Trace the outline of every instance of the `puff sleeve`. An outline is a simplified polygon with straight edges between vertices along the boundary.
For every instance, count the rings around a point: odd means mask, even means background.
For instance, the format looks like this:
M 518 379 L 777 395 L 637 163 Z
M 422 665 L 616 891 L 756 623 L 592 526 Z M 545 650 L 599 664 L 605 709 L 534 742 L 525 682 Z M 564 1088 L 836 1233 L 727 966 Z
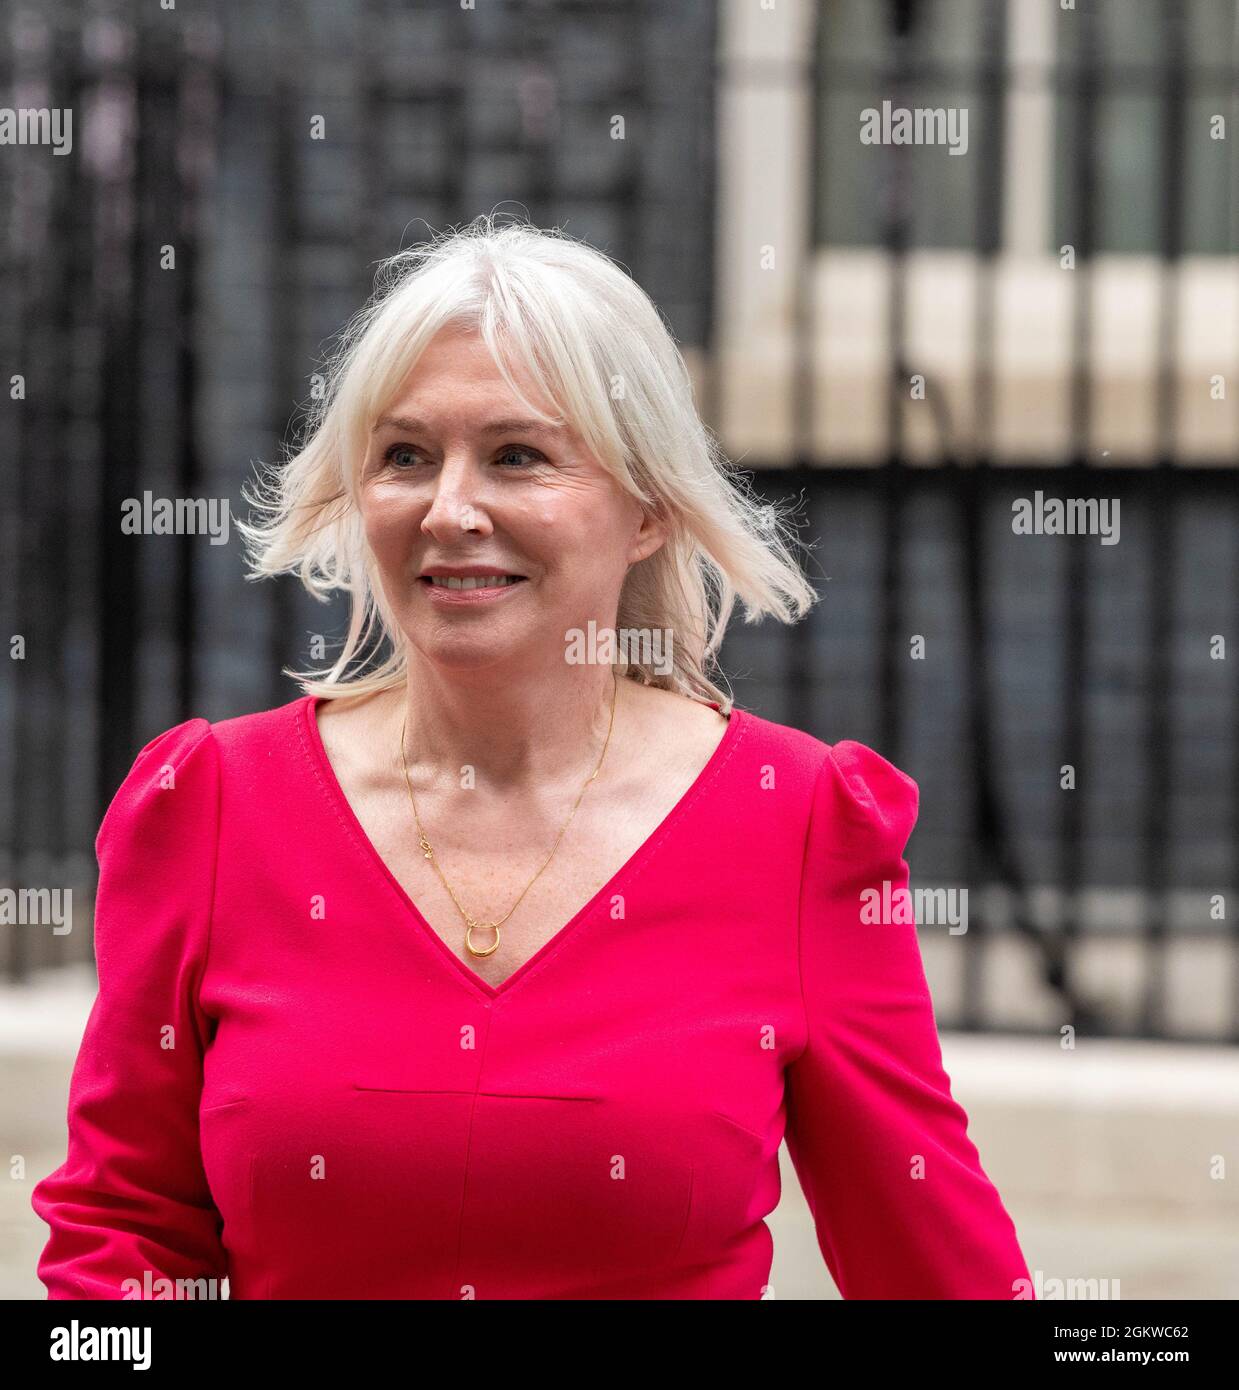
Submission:
M 808 831 L 800 899 L 800 971 L 807 1027 L 805 1050 L 786 1068 L 787 1148 L 814 1219 L 819 1248 L 844 1299 L 1012 1299 L 1028 1273 L 1014 1227 L 967 1134 L 967 1116 L 951 1094 L 910 904 L 904 850 L 916 820 L 919 791 L 912 779 L 866 746 L 846 740 L 831 747 L 818 776 Z M 880 903 L 908 902 L 906 911 L 881 910 Z
M 201 1161 L 198 1118 L 204 1053 L 211 1031 L 197 999 L 205 959 L 214 882 L 219 790 L 218 754 L 209 722 L 196 717 L 161 734 L 142 749 L 103 817 L 96 841 L 99 875 L 93 923 L 98 989 L 69 1084 L 67 1159 L 33 1188 L 31 1205 L 51 1230 L 37 1267 L 52 1299 L 117 1299 L 142 1296 L 127 1280 L 217 1277 L 227 1273 L 220 1218 L 213 1204 Z

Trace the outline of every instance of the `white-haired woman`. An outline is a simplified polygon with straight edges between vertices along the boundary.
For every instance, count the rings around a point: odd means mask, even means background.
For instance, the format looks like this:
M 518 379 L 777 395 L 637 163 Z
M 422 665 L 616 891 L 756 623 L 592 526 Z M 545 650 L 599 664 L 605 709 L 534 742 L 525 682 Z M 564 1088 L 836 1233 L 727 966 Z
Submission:
M 265 478 L 247 534 L 257 576 L 295 572 L 315 595 L 347 590 L 353 618 L 336 664 L 302 676 L 304 696 L 279 708 L 213 723 L 191 718 L 143 748 L 100 827 L 96 934 L 100 989 L 71 1084 L 67 1162 L 37 1185 L 33 1203 L 52 1230 L 38 1270 L 53 1297 L 106 1297 L 228 1276 L 231 1297 L 758 1299 L 768 1295 L 780 1141 L 786 1136 L 830 1271 L 845 1297 L 1012 1298 L 1028 1278 L 1014 1230 L 949 1090 L 907 895 L 906 843 L 916 817 L 916 783 L 856 741 L 831 744 L 734 707 L 707 672 L 737 597 L 749 616 L 796 620 L 815 598 L 795 563 L 781 516 L 737 485 L 696 413 L 686 367 L 653 303 L 611 260 L 566 236 L 486 218 L 391 260 L 377 294 L 344 335 L 302 448 Z

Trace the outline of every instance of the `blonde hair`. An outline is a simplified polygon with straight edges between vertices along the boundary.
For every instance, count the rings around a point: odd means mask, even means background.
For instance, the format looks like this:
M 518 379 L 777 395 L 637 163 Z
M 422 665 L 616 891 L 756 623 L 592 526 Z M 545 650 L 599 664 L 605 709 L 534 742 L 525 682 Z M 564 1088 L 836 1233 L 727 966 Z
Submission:
M 617 625 L 620 630 L 672 631 L 670 674 L 638 660 L 619 659 L 622 674 L 730 708 L 731 700 L 707 675 L 738 597 L 751 624 L 768 614 L 790 624 L 818 600 L 791 552 L 796 539 L 778 507 L 755 496 L 739 479 L 697 414 L 687 366 L 658 310 L 644 291 L 606 255 L 563 234 L 518 221 L 502 225 L 492 213 L 381 262 L 373 296 L 344 329 L 326 362 L 325 389 L 312 396 L 299 446 L 285 446 L 282 466 L 260 464 L 257 489 L 241 491 L 258 519 L 236 524 L 248 548 L 251 580 L 293 572 L 322 603 L 341 588 L 351 595 L 350 625 L 339 657 L 328 670 L 299 672 L 285 668 L 307 694 L 335 697 L 387 690 L 406 681 L 407 643 L 378 582 L 358 508 L 358 480 L 372 428 L 430 341 L 446 326 L 479 331 L 514 394 L 513 363 L 521 364 L 621 486 L 669 524 L 669 538 L 657 552 L 631 566 L 621 589 Z M 372 643 L 391 649 L 374 669 L 346 674 Z

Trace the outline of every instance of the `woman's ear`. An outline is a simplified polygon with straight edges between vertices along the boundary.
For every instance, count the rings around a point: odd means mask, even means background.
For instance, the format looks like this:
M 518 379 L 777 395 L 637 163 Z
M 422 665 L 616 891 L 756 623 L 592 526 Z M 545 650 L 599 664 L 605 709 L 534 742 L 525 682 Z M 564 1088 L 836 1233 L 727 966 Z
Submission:
M 641 524 L 633 540 L 628 559 L 630 565 L 648 558 L 662 548 L 670 536 L 670 526 L 659 514 L 648 509 L 643 509 Z

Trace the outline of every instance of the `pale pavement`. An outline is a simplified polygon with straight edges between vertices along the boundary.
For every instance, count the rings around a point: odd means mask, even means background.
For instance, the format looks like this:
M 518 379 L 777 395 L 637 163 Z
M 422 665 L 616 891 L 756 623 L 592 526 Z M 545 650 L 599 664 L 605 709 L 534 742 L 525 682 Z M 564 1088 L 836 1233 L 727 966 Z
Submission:
M 970 1114 L 970 1135 L 1015 1222 L 1030 1269 L 1051 1278 L 1118 1281 L 1120 1299 L 1239 1299 L 1239 1177 L 1218 1177 L 1218 1162 L 1239 1156 L 1239 1055 L 1232 1049 L 1141 1043 L 1086 1043 L 1065 1055 L 1054 1038 L 1044 1041 L 946 1034 L 941 1041 L 955 1096 Z M 94 992 L 94 973 L 87 968 L 51 972 L 26 987 L 0 986 L 0 1148 L 9 1180 L 0 1185 L 0 1299 L 44 1298 L 34 1269 L 47 1229 L 30 1208 L 31 1187 L 64 1159 L 66 1084 Z M 837 1298 L 816 1243 L 812 1224 L 784 1146 L 781 1152 L 784 1197 L 768 1220 L 776 1242 L 771 1287 L 776 1299 Z M 13 1176 L 16 1155 L 25 1160 L 25 1176 Z

